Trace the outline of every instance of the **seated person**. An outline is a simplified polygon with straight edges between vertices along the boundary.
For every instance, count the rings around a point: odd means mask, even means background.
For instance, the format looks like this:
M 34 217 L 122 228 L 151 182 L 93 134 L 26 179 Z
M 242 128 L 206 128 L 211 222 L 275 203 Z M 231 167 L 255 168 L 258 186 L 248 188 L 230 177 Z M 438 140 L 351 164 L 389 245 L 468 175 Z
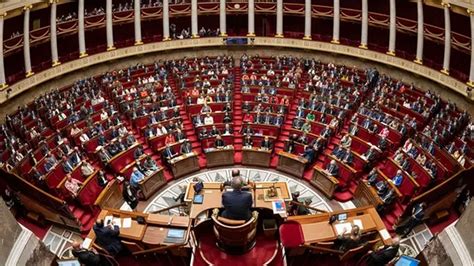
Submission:
M 204 119 L 204 125 L 212 125 L 214 124 L 214 120 L 212 116 L 208 113 L 206 117 Z
M 139 184 L 143 179 L 144 181 L 145 175 L 137 168 L 139 167 L 134 167 L 131 174 L 130 179 L 130 184 L 135 188 L 137 188 Z
M 387 265 L 397 256 L 399 248 L 399 238 L 397 237 L 393 237 L 392 240 L 392 245 L 384 246 L 380 246 L 377 250 L 373 251 L 369 251 L 369 254 L 366 261 L 367 265 L 368 266 L 372 266 Z
M 386 138 L 387 137 L 381 137 L 378 143 L 378 145 L 377 145 L 380 150 L 384 151 L 386 150 L 388 146 L 388 142 Z
M 377 181 L 378 175 L 377 170 L 376 168 L 372 168 L 372 169 L 369 173 L 367 177 L 367 180 L 370 185 L 375 185 L 375 184 Z
M 76 241 L 75 240 L 72 244 L 72 253 L 74 257 L 76 257 L 81 265 L 89 266 L 96 265 L 102 265 L 101 259 L 100 255 L 91 250 L 85 249 L 87 248 L 82 248 L 80 243 Z
M 305 145 L 309 143 L 308 142 L 307 133 L 303 133 L 298 139 L 297 142 L 298 142 Z
M 232 177 L 231 186 L 234 190 L 230 192 L 224 192 L 222 195 L 222 204 L 225 210 L 222 213 L 222 217 L 235 220 L 243 220 L 247 221 L 251 218 L 251 214 L 250 209 L 253 203 L 252 194 L 241 190 L 244 182 L 243 178 L 240 175 Z
M 336 158 L 341 160 L 342 157 L 345 156 L 346 152 L 345 149 L 339 146 L 336 146 L 332 152 L 331 154 L 335 156 Z
M 166 144 L 166 148 L 164 149 L 162 155 L 163 153 L 163 157 L 167 159 L 168 160 L 169 160 L 176 156 L 175 152 L 174 151 L 170 145 L 171 144 Z
M 344 135 L 340 142 L 340 145 L 344 148 L 349 148 L 351 147 L 352 139 L 349 134 L 345 134 L 347 135 Z
M 388 185 L 386 181 L 385 180 L 381 180 L 381 181 L 376 182 L 375 187 L 377 191 L 377 194 L 380 196 L 384 195 L 388 190 Z
M 254 133 L 254 132 L 250 125 L 247 125 L 244 129 L 243 127 L 242 134 L 245 135 L 253 135 Z
M 361 236 L 360 228 L 356 225 L 353 225 L 350 233 L 348 235 L 345 229 L 343 231 L 341 235 L 339 235 L 335 242 L 335 244 L 338 248 L 337 249 L 344 252 L 357 247 L 362 243 Z
M 176 142 L 176 140 L 174 134 L 168 134 L 167 136 L 166 134 L 165 143 L 166 144 L 172 144 Z
M 253 141 L 250 135 L 246 135 L 243 142 L 243 146 L 246 147 L 253 147 Z
M 315 155 L 315 151 L 312 146 L 306 145 L 304 147 L 304 152 L 301 154 L 299 155 L 301 156 L 308 160 L 308 164 L 312 164 L 314 160 Z
M 134 159 L 137 159 L 141 157 L 144 153 L 143 146 L 140 144 L 134 151 Z
M 210 135 L 207 130 L 206 127 L 203 127 L 199 133 L 199 139 L 201 140 L 206 138 Z
M 112 221 L 108 224 L 104 226 L 104 221 L 100 219 L 96 221 L 95 225 L 93 227 L 94 232 L 96 236 L 95 243 L 96 243 L 103 248 L 112 256 L 118 255 L 122 249 L 121 240 L 119 236 L 120 232 L 119 226 Z
M 94 168 L 92 166 L 88 161 L 84 161 L 81 166 L 81 172 L 82 176 L 87 178 L 88 177 L 94 172 Z
M 63 156 L 62 161 L 63 161 L 62 164 L 63 169 L 65 173 L 69 173 L 73 171 L 74 167 L 74 166 L 66 156 Z
M 267 150 L 271 150 L 272 149 L 272 145 L 271 141 L 270 141 L 268 136 L 265 136 L 263 141 L 261 143 L 261 149 Z
M 64 182 L 64 187 L 70 192 L 73 197 L 77 197 L 78 193 L 81 188 L 81 187 L 83 184 L 82 182 L 76 179 L 72 178 L 73 177 L 69 174 L 67 174 L 65 184 Z
M 225 124 L 223 135 L 229 135 L 233 134 L 233 130 L 230 125 L 231 124 L 226 123 L 228 124 Z
M 108 179 L 107 179 L 103 170 L 100 170 L 97 175 L 97 181 L 100 187 L 105 187 L 107 185 L 108 181 Z
M 339 170 L 339 166 L 337 164 L 335 160 L 331 160 L 329 164 L 327 166 L 325 170 L 327 174 L 336 177 L 338 177 Z
M 148 155 L 144 161 L 143 166 L 148 170 L 154 172 L 158 170 L 158 166 L 154 160 L 149 156 Z
M 330 127 L 329 126 L 328 124 L 322 132 L 321 131 L 321 135 L 323 138 L 327 138 L 326 139 L 332 135 L 332 131 Z
M 309 122 L 305 122 L 301 127 L 301 129 L 300 130 L 307 133 L 310 132 L 311 132 L 311 124 Z
M 217 148 L 222 148 L 226 145 L 225 144 L 221 136 L 219 135 L 217 135 L 215 140 L 214 143 L 214 147 Z
M 220 132 L 215 125 L 213 125 L 211 130 L 210 132 L 210 136 L 215 136 L 220 135 Z
M 345 152 L 344 156 L 343 156 L 339 159 L 346 164 L 351 165 L 352 165 L 353 159 L 353 155 L 350 148 L 348 148 Z
M 371 146 L 368 151 L 361 156 L 369 162 L 369 164 L 373 162 L 375 160 L 377 156 L 377 152 L 375 147 L 373 146 Z
M 396 175 L 391 179 L 393 180 L 391 180 L 394 185 L 398 187 L 400 186 L 403 180 L 402 170 L 401 172 L 401 170 L 397 170 Z
M 186 139 L 182 144 L 180 148 L 180 150 L 181 154 L 185 154 L 193 152 L 192 151 L 192 146 Z
M 223 122 L 226 123 L 230 123 L 232 122 L 232 118 L 229 112 L 225 112 L 224 115 Z

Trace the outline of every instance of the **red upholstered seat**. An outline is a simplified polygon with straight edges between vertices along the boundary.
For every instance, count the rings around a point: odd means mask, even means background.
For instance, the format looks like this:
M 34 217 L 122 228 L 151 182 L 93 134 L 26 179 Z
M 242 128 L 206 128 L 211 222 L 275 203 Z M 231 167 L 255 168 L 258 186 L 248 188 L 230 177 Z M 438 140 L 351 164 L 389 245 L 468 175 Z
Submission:
M 288 248 L 292 248 L 297 247 L 303 244 L 304 242 L 304 236 L 302 232 L 301 225 L 296 221 L 292 221 L 290 220 L 280 225 L 279 230 L 280 241 L 283 247 Z

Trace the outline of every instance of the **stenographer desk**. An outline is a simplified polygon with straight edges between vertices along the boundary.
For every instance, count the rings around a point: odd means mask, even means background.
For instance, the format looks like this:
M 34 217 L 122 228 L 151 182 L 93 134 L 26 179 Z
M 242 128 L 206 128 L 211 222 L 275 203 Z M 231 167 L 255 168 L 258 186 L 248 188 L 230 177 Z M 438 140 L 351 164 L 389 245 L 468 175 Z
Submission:
M 302 178 L 305 170 L 305 167 L 308 162 L 308 160 L 300 156 L 282 151 L 277 152 L 277 153 L 279 157 L 277 168 L 279 170 L 297 177 Z
M 248 193 L 252 193 L 253 201 L 253 208 L 260 208 L 273 209 L 272 205 L 272 201 L 275 200 L 291 201 L 292 199 L 291 193 L 287 182 L 255 182 L 255 188 L 250 188 Z M 200 193 L 203 195 L 203 200 L 202 204 L 196 204 L 192 203 L 194 198 L 195 192 L 193 187 L 194 183 L 190 183 L 187 188 L 185 196 L 185 201 L 191 203 L 190 214 L 190 218 L 193 219 L 197 218 L 200 214 L 206 211 L 222 207 L 222 193 L 226 192 L 221 190 L 221 183 L 204 183 L 204 187 Z M 265 195 L 268 190 L 274 185 L 278 192 L 278 196 L 274 198 L 267 198 Z M 279 214 L 283 217 L 286 217 L 286 211 L 284 214 Z
M 221 166 L 233 165 L 234 163 L 234 148 L 231 144 L 222 148 L 209 148 L 205 150 L 205 154 L 207 163 L 207 167 L 209 168 Z
M 142 247 L 143 251 L 140 252 L 146 252 L 147 249 L 151 249 L 163 246 L 167 246 L 171 249 L 178 246 L 183 247 L 187 247 L 191 229 L 191 219 L 187 216 L 173 216 L 157 214 L 151 214 L 110 209 L 104 209 L 99 214 L 98 219 L 104 219 L 108 216 L 112 216 L 114 218 L 121 218 L 120 232 L 119 236 L 121 240 L 133 243 L 138 246 Z M 180 243 L 171 243 L 165 242 L 169 229 L 181 229 L 185 230 L 184 240 Z M 91 230 L 87 236 L 85 243 L 90 242 L 90 244 L 85 246 L 85 248 L 91 247 L 95 240 L 95 235 L 94 230 Z M 131 217 L 131 225 L 127 228 L 124 227 L 124 219 L 126 219 Z M 146 224 L 139 224 L 137 221 L 137 217 L 144 217 Z
M 197 153 L 193 151 L 193 152 L 181 155 L 173 158 L 168 161 L 170 165 L 172 171 L 175 178 L 181 177 L 182 176 L 199 170 L 200 169 L 198 161 L 198 157 Z
M 272 151 L 270 150 L 262 149 L 254 147 L 243 147 L 242 150 L 242 165 L 248 165 L 265 167 L 269 167 L 270 165 L 271 155 Z
M 300 216 L 291 216 L 286 220 L 296 221 L 300 224 L 302 233 L 304 238 L 304 244 L 308 245 L 320 242 L 334 241 L 338 237 L 337 228 L 340 224 L 348 224 L 346 223 L 354 224 L 356 223 L 362 225 L 361 230 L 362 234 L 367 234 L 377 232 L 380 236 L 384 244 L 392 244 L 392 239 L 385 226 L 382 220 L 378 214 L 375 208 L 370 206 L 347 210 L 343 210 L 332 212 Z M 330 225 L 329 221 L 330 217 L 334 215 L 338 215 L 340 214 L 347 214 L 347 219 L 343 221 L 336 221 Z

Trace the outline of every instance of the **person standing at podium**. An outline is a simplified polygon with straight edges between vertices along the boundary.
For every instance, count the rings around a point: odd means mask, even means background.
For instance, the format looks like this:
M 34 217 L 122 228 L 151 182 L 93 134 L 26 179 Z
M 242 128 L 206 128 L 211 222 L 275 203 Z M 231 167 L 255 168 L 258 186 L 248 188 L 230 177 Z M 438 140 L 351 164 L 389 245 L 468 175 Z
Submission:
M 222 204 L 225 210 L 223 211 L 222 216 L 229 219 L 238 220 L 243 220 L 247 221 L 251 218 L 251 214 L 250 209 L 253 203 L 252 194 L 247 192 L 242 191 L 242 187 L 244 183 L 243 178 L 239 175 L 235 175 L 237 176 L 233 176 L 231 183 L 232 191 L 228 192 L 224 192 L 222 195 Z

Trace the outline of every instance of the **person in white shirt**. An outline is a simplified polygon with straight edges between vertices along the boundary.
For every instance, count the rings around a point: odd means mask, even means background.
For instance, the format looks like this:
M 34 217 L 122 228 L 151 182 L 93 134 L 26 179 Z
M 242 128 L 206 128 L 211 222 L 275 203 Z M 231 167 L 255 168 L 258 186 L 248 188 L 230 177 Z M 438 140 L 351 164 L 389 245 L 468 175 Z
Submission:
M 122 137 L 128 134 L 128 131 L 126 127 L 122 125 L 118 130 L 119 136 Z
M 204 124 L 206 125 L 210 125 L 214 124 L 214 120 L 212 116 L 210 114 L 206 114 L 208 115 L 204 118 Z
M 81 142 L 81 143 L 85 143 L 85 142 L 89 141 L 89 138 L 87 134 L 85 133 L 83 133 L 79 138 Z
M 106 111 L 104 110 L 102 111 L 100 116 L 101 120 L 106 120 L 108 117 L 108 115 Z
M 72 135 L 70 136 L 73 136 L 81 132 L 81 128 L 80 130 L 77 126 L 74 126 L 71 130 L 70 134 Z

